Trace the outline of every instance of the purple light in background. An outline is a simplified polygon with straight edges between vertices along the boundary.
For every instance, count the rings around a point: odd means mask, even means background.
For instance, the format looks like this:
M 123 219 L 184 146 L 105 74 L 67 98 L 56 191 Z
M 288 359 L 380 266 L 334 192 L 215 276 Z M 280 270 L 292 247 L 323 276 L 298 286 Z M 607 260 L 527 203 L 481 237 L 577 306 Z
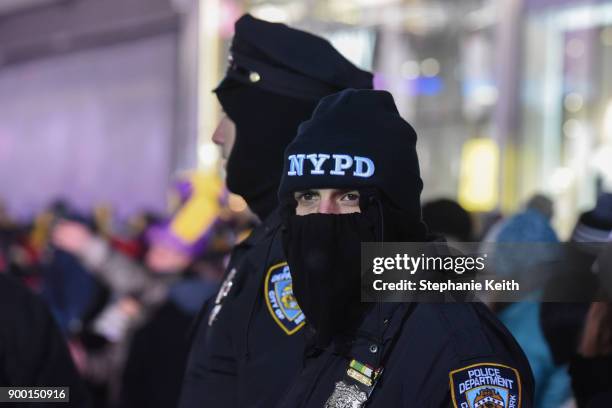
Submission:
M 16 137 L 14 138 L 10 137 L 12 136 L 8 131 L 4 132 L 1 128 L 0 130 L 0 160 L 8 160 L 12 153 L 15 142 Z
M 35 215 L 60 196 L 79 212 L 88 213 L 99 203 L 110 203 L 118 218 L 125 218 L 142 210 L 165 211 L 167 182 L 170 175 L 175 93 L 175 64 L 172 58 L 176 51 L 176 38 L 165 34 L 116 45 L 92 49 L 5 67 L 0 72 L 0 194 L 10 214 L 21 219 Z
M 438 94 L 442 91 L 443 87 L 443 80 L 437 76 L 432 77 L 419 77 L 415 79 L 406 79 L 404 82 L 404 90 L 407 94 L 415 96 L 420 95 L 428 96 L 432 96 Z
M 373 86 L 375 90 L 386 90 L 387 88 L 387 83 L 384 74 L 375 72 L 373 78 Z

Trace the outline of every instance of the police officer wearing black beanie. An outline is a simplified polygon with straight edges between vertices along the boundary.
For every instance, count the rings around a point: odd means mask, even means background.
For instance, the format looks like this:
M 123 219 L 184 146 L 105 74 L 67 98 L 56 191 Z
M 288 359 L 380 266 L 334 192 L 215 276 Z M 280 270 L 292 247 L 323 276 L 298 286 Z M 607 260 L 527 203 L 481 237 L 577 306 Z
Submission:
M 527 360 L 513 337 L 481 303 L 360 303 L 360 243 L 382 241 L 427 241 L 428 237 L 421 219 L 420 198 L 422 187 L 416 150 L 416 134 L 413 128 L 401 118 L 389 92 L 367 90 L 346 90 L 322 99 L 310 120 L 300 126 L 295 140 L 287 147 L 279 196 L 283 209 L 283 245 L 293 278 L 293 292 L 307 319 L 306 333 L 312 338 L 306 349 L 304 367 L 278 406 L 284 408 L 319 407 L 331 408 L 444 407 L 532 407 L 533 377 Z
M 309 118 L 320 98 L 347 88 L 372 89 L 372 75 L 355 67 L 322 38 L 280 24 L 265 22 L 246 15 L 236 22 L 228 70 L 225 77 L 215 92 L 226 115 L 212 139 L 222 146 L 226 157 L 227 185 L 231 191 L 242 196 L 262 222 L 247 239 L 233 250 L 226 277 L 213 304 L 206 305 L 200 315 L 183 385 L 180 407 L 272 407 L 301 367 L 301 359 L 304 345 L 302 333 L 305 317 L 293 297 L 291 276 L 282 251 L 279 229 L 280 219 L 277 209 L 277 192 L 282 172 L 284 150 L 296 133 L 299 123 Z

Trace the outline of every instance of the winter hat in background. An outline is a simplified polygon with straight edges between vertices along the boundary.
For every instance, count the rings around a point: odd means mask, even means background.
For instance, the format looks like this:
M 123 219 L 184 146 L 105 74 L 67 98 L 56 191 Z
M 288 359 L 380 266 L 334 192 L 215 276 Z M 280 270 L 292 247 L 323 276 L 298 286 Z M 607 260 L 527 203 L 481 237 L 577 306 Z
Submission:
M 536 209 L 529 208 L 512 216 L 503 222 L 496 237 L 495 242 L 502 245 L 497 246 L 494 266 L 497 275 L 506 279 L 510 278 L 521 280 L 521 289 L 528 290 L 542 287 L 551 277 L 551 269 L 549 265 L 558 259 L 560 252 L 558 246 L 549 244 L 557 244 L 559 240 L 547 217 Z M 524 256 L 524 251 L 529 247 L 529 256 Z M 510 244 L 506 246 L 502 244 Z
M 536 194 L 530 198 L 525 205 L 526 209 L 532 209 L 537 211 L 547 218 L 549 220 L 553 218 L 554 212 L 554 204 L 552 200 L 548 197 L 542 194 Z
M 595 208 L 590 211 L 583 213 L 580 217 L 571 238 L 572 242 L 583 242 L 587 243 L 606 242 L 612 231 L 612 193 L 603 193 L 598 198 Z
M 503 224 L 496 238 L 496 242 L 501 243 L 517 243 L 524 242 L 547 243 L 555 243 L 559 242 L 557 235 L 551 225 L 548 218 L 539 211 L 531 208 L 514 215 L 506 220 Z
M 300 125 L 296 138 L 290 143 L 285 152 L 283 173 L 278 197 L 283 201 L 290 197 L 293 192 L 313 188 L 357 189 L 375 187 L 385 194 L 395 206 L 416 219 L 421 220 L 420 195 L 423 185 L 420 174 L 416 148 L 417 135 L 413 127 L 400 116 L 391 94 L 385 91 L 348 89 L 322 99 L 310 119 Z
M 442 198 L 425 203 L 422 210 L 423 216 L 423 220 L 429 228 L 431 232 L 441 234 L 448 240 L 463 242 L 471 242 L 473 239 L 473 224 L 470 214 L 456 201 Z

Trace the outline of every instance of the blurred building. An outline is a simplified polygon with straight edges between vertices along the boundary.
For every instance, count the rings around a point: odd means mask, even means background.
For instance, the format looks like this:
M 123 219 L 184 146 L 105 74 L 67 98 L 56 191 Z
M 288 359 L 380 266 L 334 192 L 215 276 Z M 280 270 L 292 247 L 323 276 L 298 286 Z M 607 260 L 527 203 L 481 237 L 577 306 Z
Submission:
M 445 196 L 458 199 L 467 209 L 478 212 L 513 211 L 536 191 L 550 194 L 556 205 L 555 224 L 566 237 L 580 211 L 592 206 L 599 191 L 612 189 L 612 70 L 612 1 L 576 0 L 157 0 L 0 0 L 0 157 L 0 192 L 13 212 L 34 210 L 55 194 L 64 193 L 84 207 L 95 201 L 109 200 L 126 213 L 143 206 L 162 206 L 165 183 L 173 172 L 195 166 L 218 166 L 218 152 L 209 141 L 219 111 L 211 90 L 223 73 L 234 21 L 245 11 L 267 20 L 287 23 L 325 36 L 353 62 L 376 73 L 376 87 L 391 90 L 404 117 L 418 130 L 422 174 L 425 182 L 424 199 Z
M 354 62 L 377 73 L 377 86 L 393 92 L 404 116 L 415 125 L 420 137 L 418 145 L 425 184 L 424 199 L 442 196 L 457 197 L 466 208 L 476 212 L 513 211 L 531 195 L 539 191 L 550 195 L 556 203 L 555 224 L 563 237 L 570 233 L 579 212 L 592 207 L 599 191 L 612 191 L 612 111 L 610 58 L 612 47 L 612 1 L 556 0 L 404 0 L 313 0 L 304 2 L 286 1 L 253 1 L 245 3 L 252 13 L 263 18 L 287 22 L 325 35 Z
M 0 0 L 0 162 L 0 198 L 6 202 L 10 212 L 19 217 L 30 217 L 52 200 L 64 199 L 84 211 L 97 204 L 110 203 L 123 217 L 143 209 L 157 211 L 165 209 L 167 181 L 176 170 L 195 166 L 196 129 L 188 126 L 194 121 L 197 75 L 194 58 L 184 54 L 184 49 L 190 49 L 193 56 L 197 51 L 197 27 L 193 26 L 187 4 L 161 0 Z

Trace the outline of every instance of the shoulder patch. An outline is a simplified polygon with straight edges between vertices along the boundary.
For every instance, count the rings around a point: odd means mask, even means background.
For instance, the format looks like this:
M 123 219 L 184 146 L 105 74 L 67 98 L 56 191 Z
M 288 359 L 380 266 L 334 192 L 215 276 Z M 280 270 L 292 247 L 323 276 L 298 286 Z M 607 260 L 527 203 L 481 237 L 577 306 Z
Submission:
M 511 367 L 495 363 L 478 363 L 449 372 L 451 396 L 455 408 L 521 408 L 521 383 L 519 371 Z
M 293 294 L 292 283 L 292 279 L 289 268 L 286 261 L 272 266 L 268 270 L 265 278 L 264 291 L 264 295 L 268 309 L 273 319 L 287 335 L 292 335 L 301 329 L 305 323 L 305 317 L 300 308 Z

